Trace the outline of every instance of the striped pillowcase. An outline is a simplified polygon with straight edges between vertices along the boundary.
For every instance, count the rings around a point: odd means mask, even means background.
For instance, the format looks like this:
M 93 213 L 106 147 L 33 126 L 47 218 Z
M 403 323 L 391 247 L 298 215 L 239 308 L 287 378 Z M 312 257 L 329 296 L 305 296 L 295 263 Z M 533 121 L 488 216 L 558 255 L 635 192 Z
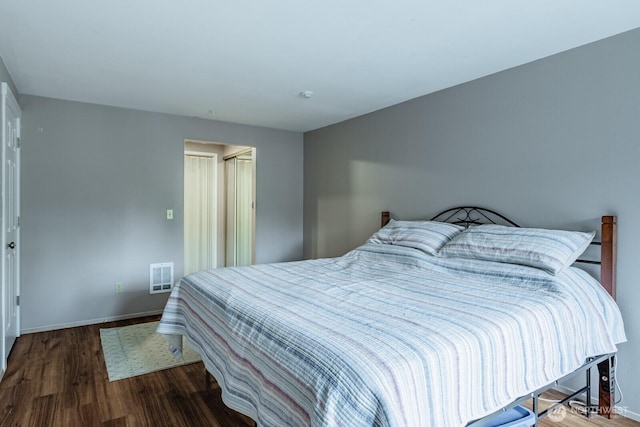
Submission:
M 367 243 L 373 243 L 395 245 L 413 248 L 420 250 L 430 255 L 435 255 L 444 245 L 461 232 L 465 228 L 460 226 L 441 222 L 429 221 L 398 221 L 391 219 L 389 223 L 369 238 Z
M 524 265 L 541 269 L 555 275 L 574 262 L 587 248 L 595 236 L 595 232 L 580 232 L 557 230 L 509 227 L 498 225 L 480 225 L 466 230 L 450 241 L 438 252 L 438 256 L 474 259 Z

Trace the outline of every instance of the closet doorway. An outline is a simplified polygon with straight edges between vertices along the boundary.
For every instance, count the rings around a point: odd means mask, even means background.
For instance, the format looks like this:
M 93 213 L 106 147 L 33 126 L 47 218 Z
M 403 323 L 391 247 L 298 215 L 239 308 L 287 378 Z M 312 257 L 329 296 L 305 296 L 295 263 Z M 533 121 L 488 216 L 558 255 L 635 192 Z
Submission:
M 205 141 L 185 140 L 184 149 L 184 274 L 218 267 L 253 264 L 255 257 L 255 191 L 256 185 L 255 148 Z

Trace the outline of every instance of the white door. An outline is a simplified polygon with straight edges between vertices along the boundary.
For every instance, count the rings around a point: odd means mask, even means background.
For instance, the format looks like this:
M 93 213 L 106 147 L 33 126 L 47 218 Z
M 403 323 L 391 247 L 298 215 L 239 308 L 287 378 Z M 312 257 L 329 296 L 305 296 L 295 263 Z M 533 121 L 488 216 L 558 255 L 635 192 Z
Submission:
M 217 267 L 217 155 L 213 153 L 185 151 L 184 176 L 184 275 L 194 272 Z
M 9 353 L 20 331 L 19 324 L 19 251 L 20 181 L 20 173 L 19 168 L 20 162 L 19 151 L 21 110 L 6 83 L 2 83 L 2 216 L 1 220 L 2 232 L 2 244 L 0 252 L 2 256 L 1 268 L 2 292 L 2 373 L 6 372 L 6 365 Z
M 227 196 L 226 247 L 226 266 L 241 266 L 254 264 L 255 256 L 255 241 L 254 237 L 255 223 L 255 148 L 253 148 L 225 159 Z

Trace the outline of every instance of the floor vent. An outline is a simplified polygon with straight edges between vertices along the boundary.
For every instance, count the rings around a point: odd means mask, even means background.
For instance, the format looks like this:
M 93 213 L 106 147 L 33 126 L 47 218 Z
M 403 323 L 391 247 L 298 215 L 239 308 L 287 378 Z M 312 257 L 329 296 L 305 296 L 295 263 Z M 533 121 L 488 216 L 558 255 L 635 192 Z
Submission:
M 173 262 L 166 263 L 160 263 L 150 264 L 150 294 L 166 292 L 171 292 L 173 285 Z

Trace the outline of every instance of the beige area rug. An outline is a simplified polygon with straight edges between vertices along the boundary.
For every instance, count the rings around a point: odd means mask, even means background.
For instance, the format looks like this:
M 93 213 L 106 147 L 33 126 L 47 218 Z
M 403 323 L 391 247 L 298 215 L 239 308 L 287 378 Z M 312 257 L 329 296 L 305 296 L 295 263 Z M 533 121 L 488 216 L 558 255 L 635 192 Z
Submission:
M 201 360 L 200 355 L 194 350 L 187 346 L 183 339 L 183 352 L 182 357 L 178 359 L 173 356 L 169 349 L 167 340 L 156 332 L 158 322 L 145 323 L 116 328 L 100 329 L 100 335 L 104 357 L 110 381 L 114 381 L 183 365 L 196 362 Z

